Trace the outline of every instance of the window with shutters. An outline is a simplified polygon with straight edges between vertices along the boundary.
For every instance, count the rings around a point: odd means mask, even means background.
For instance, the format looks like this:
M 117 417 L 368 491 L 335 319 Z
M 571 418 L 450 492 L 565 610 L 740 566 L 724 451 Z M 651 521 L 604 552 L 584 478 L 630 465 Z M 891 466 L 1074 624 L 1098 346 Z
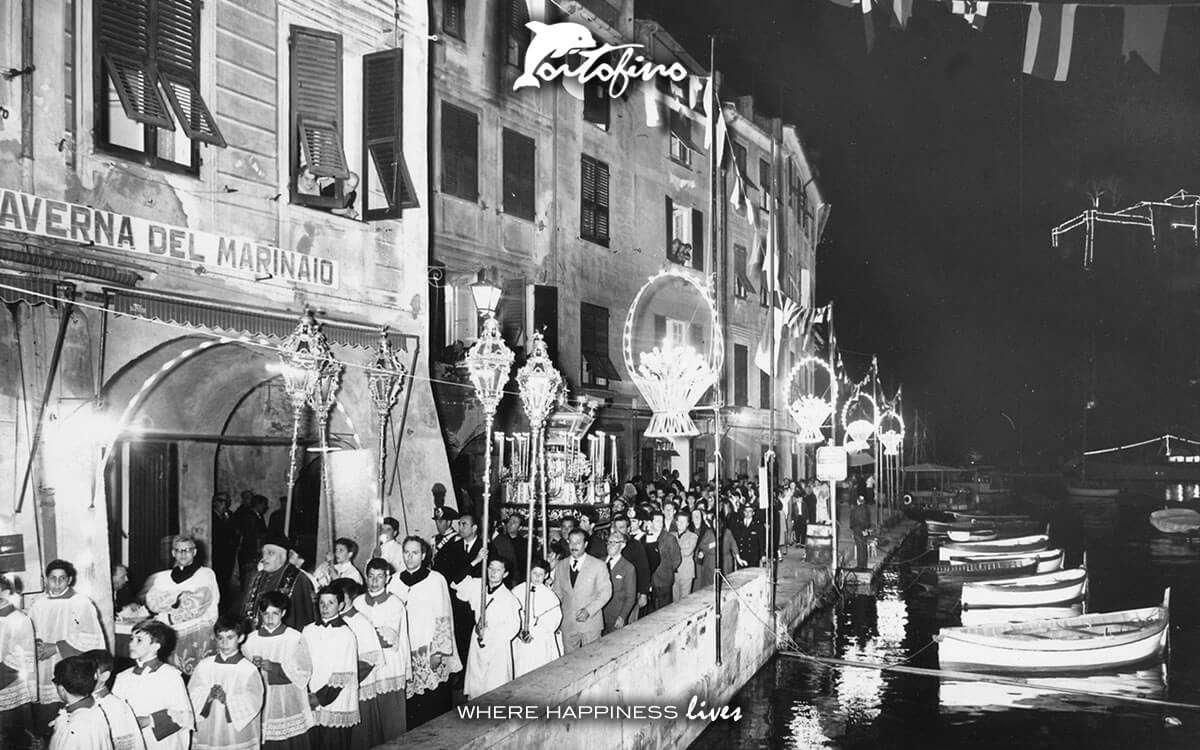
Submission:
M 441 110 L 441 189 L 443 193 L 471 201 L 478 201 L 478 117 L 474 112 L 443 102 Z
M 609 245 L 609 167 L 607 163 L 599 161 L 584 154 L 581 158 L 581 215 L 580 238 L 605 246 Z
M 532 36 L 531 31 L 525 26 L 530 20 L 527 0 L 500 0 L 507 3 L 506 15 L 507 26 L 505 36 L 505 60 L 507 65 L 518 68 L 522 68 L 524 64 L 524 57 Z
M 400 218 L 403 209 L 415 207 L 419 204 L 403 152 L 402 124 L 403 104 L 403 49 L 398 48 L 365 55 L 363 59 L 363 216 L 369 221 Z
M 735 296 L 740 299 L 746 299 L 751 295 L 755 293 L 755 289 L 747 274 L 747 251 L 745 247 L 741 245 L 735 244 L 734 249 L 734 270 L 735 274 L 734 283 L 734 288 Z
M 703 212 L 677 204 L 668 195 L 665 199 L 666 209 L 666 256 L 671 262 L 701 270 L 704 266 L 704 255 L 703 251 L 704 227 Z
M 338 34 L 292 25 L 289 30 L 290 72 L 290 197 L 292 203 L 351 215 L 360 177 L 350 172 L 344 146 L 342 51 L 342 38 Z
M 503 138 L 502 168 L 503 174 L 503 211 L 507 214 L 532 221 L 535 217 L 535 144 L 533 139 L 511 130 L 503 129 Z
M 734 406 L 748 406 L 748 349 L 745 345 L 734 344 Z
M 762 205 L 766 206 L 772 189 L 772 178 L 770 161 L 759 159 L 759 181 L 761 188 Z
M 768 373 L 760 370 L 759 396 L 760 408 L 767 409 L 771 409 L 771 397 L 772 379 Z
M 770 291 L 768 283 L 768 274 L 766 270 L 760 267 L 759 272 L 760 287 L 759 288 L 759 300 L 762 307 L 769 307 L 769 295 Z
M 442 31 L 446 34 L 461 41 L 465 39 L 465 0 L 442 0 Z
M 700 150 L 692 136 L 693 121 L 681 109 L 669 111 L 669 134 L 670 143 L 669 152 L 670 158 L 684 166 L 691 167 L 693 162 L 693 154 Z
M 96 143 L 101 149 L 133 158 L 154 167 L 196 173 L 200 170 L 199 143 L 205 143 L 224 148 L 227 143 L 200 92 L 200 17 L 203 0 L 97 0 L 93 5 L 94 101 Z
M 610 380 L 621 380 L 620 375 L 610 356 L 609 323 L 609 312 L 607 308 L 581 302 L 581 380 L 583 384 L 598 387 L 607 387 Z

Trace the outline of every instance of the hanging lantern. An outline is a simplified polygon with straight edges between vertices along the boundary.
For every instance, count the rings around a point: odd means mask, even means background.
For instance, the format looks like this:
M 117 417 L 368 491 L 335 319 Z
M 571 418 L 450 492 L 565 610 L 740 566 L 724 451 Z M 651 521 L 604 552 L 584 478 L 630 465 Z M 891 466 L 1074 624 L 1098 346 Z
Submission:
M 499 403 L 503 396 L 515 354 L 506 345 L 501 335 L 499 324 L 496 318 L 489 316 L 484 323 L 483 330 L 479 338 L 466 355 L 466 366 L 477 397 L 489 417 L 494 416 Z
M 563 378 L 554 365 L 550 357 L 543 335 L 540 331 L 535 331 L 532 337 L 531 352 L 525 364 L 519 369 L 516 377 L 524 410 L 535 431 L 540 430 L 546 419 L 562 397 L 564 391 Z
M 787 408 L 800 430 L 795 438 L 805 444 L 820 443 L 826 440 L 822 430 L 824 425 L 832 416 L 836 408 L 836 377 L 828 363 L 821 359 L 810 355 L 804 357 L 794 365 L 790 371 L 784 387 L 785 396 L 788 400 Z M 828 374 L 830 384 L 828 400 L 813 393 L 805 393 L 792 398 L 792 387 L 798 375 L 806 370 L 809 366 L 822 368 Z
M 323 362 L 333 357 L 327 341 L 311 311 L 305 311 L 294 331 L 284 340 L 280 355 L 285 388 L 294 408 L 302 408 L 316 388 L 318 380 L 322 372 Z
M 623 354 L 630 377 L 652 411 L 651 421 L 643 434 L 649 438 L 672 438 L 698 435 L 699 431 L 689 413 L 708 389 L 716 384 L 723 362 L 724 347 L 716 305 L 711 288 L 694 273 L 680 268 L 667 268 L 652 277 L 641 287 L 630 306 L 623 332 Z M 649 289 L 673 276 L 695 287 L 708 307 L 713 331 L 707 354 L 702 354 L 690 346 L 664 341 L 647 352 L 635 354 L 632 350 L 634 320 L 641 301 Z

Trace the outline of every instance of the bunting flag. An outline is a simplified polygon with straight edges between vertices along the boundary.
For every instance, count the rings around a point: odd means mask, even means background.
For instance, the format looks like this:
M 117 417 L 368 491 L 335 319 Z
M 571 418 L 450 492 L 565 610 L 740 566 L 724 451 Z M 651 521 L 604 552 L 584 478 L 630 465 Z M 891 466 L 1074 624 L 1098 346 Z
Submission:
M 706 81 L 703 93 L 703 110 L 704 116 L 703 121 L 705 126 L 704 145 L 706 151 L 712 147 L 713 134 L 712 119 L 713 115 L 712 108 L 712 86 L 713 78 L 710 74 L 705 80 Z M 720 164 L 720 160 L 718 155 L 718 167 Z
M 704 82 L 707 79 L 692 75 L 688 78 L 688 100 L 690 108 L 695 109 L 698 99 L 702 92 L 706 94 L 707 88 Z
M 742 183 L 735 172 L 732 182 L 733 182 L 733 186 L 730 198 L 730 203 L 737 209 L 741 207 L 742 203 Z
M 797 325 L 801 320 L 803 311 L 797 303 L 781 293 L 777 292 L 773 307 L 772 325 L 764 328 L 755 356 L 755 365 L 762 371 L 770 375 L 775 376 L 780 356 L 783 351 L 782 343 L 784 331 Z M 774 346 L 775 358 L 772 362 L 771 351 L 772 344 Z
M 657 92 L 654 86 L 647 85 L 642 87 L 645 112 L 646 126 L 650 128 L 657 128 L 661 126 L 661 114 L 657 100 Z
M 802 349 L 807 349 L 810 337 L 819 348 L 825 347 L 827 340 L 824 330 L 817 327 L 826 325 L 829 321 L 832 306 L 828 304 L 822 307 L 811 309 L 809 314 L 805 321 L 804 326 Z
M 1168 5 L 1141 5 L 1124 7 L 1124 26 L 1122 46 L 1122 53 L 1127 60 L 1135 53 L 1156 73 L 1160 73 L 1162 55 L 1168 11 Z
M 718 116 L 716 122 L 716 140 L 717 144 L 716 151 L 716 162 L 719 167 L 723 164 L 723 160 L 727 138 L 727 126 L 723 111 L 718 106 Z
M 906 30 L 908 22 L 912 15 L 912 0 L 892 0 L 892 6 L 891 25 L 893 29 L 900 30 Z
M 1067 79 L 1073 41 L 1075 16 L 1077 4 L 1055 5 L 1040 3 L 1032 6 L 1027 35 L 1023 69 L 1023 73 L 1048 80 L 1063 81 Z

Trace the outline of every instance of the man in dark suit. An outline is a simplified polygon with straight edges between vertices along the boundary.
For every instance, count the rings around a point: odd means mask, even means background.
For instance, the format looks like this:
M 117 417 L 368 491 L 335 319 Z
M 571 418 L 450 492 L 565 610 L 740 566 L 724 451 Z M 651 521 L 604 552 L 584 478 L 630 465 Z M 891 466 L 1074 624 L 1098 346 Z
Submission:
M 455 581 L 465 564 L 465 552 L 457 528 L 459 517 L 457 510 L 451 507 L 436 507 L 433 516 L 437 532 L 433 540 L 433 557 L 432 568 L 446 579 L 448 583 Z
M 222 609 L 230 608 L 233 600 L 231 588 L 234 569 L 236 565 L 238 546 L 237 535 L 232 514 L 229 510 L 230 500 L 225 492 L 217 492 L 212 499 L 212 514 L 209 552 L 210 564 L 216 576 L 221 597 Z
M 579 528 L 586 532 L 588 536 L 588 542 L 586 550 L 587 554 L 602 560 L 606 559 L 607 551 L 605 539 L 597 527 L 598 514 L 593 508 L 586 508 L 581 511 L 579 518 Z
M 482 539 L 479 534 L 479 527 L 472 513 L 460 513 L 458 521 L 459 541 L 449 543 L 459 549 L 455 554 L 458 565 L 446 576 L 448 583 L 454 584 L 462 582 L 468 576 L 482 579 Z M 454 620 L 455 638 L 460 654 L 469 654 L 476 620 L 474 612 L 470 604 L 455 597 L 451 597 L 451 603 Z
M 681 552 L 677 539 L 671 531 L 665 527 L 664 515 L 662 511 L 655 511 L 652 517 L 651 536 L 657 536 L 658 551 L 660 558 L 659 564 L 652 574 L 651 581 L 653 602 L 655 610 L 663 608 L 672 602 L 672 589 L 676 573 L 682 559 Z
M 632 564 L 621 555 L 626 543 L 624 535 L 613 531 L 607 539 L 607 555 L 606 564 L 609 570 L 612 593 L 612 597 L 603 609 L 604 629 L 605 634 L 621 629 L 628 623 L 630 614 L 637 602 L 636 575 Z
M 565 653 L 575 650 L 600 638 L 603 628 L 603 608 L 612 596 L 612 587 L 609 572 L 603 562 L 586 553 L 586 533 L 579 529 L 572 529 L 569 538 L 570 555 L 556 564 L 552 589 L 559 598 L 563 614 L 561 629 Z
M 651 587 L 651 573 L 646 551 L 642 542 L 630 534 L 630 526 L 631 522 L 627 515 L 613 517 L 611 534 L 619 534 L 626 539 L 621 555 L 632 564 L 635 572 L 637 602 L 629 617 L 628 622 L 636 621 L 640 608 L 648 604 Z

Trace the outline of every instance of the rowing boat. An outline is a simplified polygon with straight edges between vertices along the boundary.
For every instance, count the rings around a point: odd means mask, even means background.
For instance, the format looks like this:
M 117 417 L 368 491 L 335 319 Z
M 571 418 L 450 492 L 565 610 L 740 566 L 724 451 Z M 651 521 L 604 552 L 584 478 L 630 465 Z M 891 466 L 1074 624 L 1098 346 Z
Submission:
M 1166 534 L 1195 534 L 1200 531 L 1200 512 L 1187 508 L 1158 509 L 1150 514 L 1149 521 L 1156 530 Z
M 963 556 L 953 556 L 950 561 L 957 564 L 966 563 L 975 563 L 1001 560 L 1022 559 L 1032 557 L 1036 558 L 1037 562 L 1035 573 L 1039 574 L 1057 571 L 1062 569 L 1065 556 L 1064 550 L 1057 548 L 1051 548 L 1031 553 L 1021 554 L 970 554 Z
M 1043 550 L 1049 546 L 1048 536 L 1044 534 L 1037 534 L 1027 536 L 997 540 L 961 543 L 955 542 L 944 544 L 939 548 L 939 559 L 943 561 L 950 561 L 952 558 L 978 554 L 1026 554 Z
M 977 607 L 1020 607 L 1043 606 L 1073 601 L 1083 596 L 1086 590 L 1088 578 L 1086 567 L 1021 577 L 964 583 L 961 599 L 964 608 Z
M 1108 668 L 1137 663 L 1161 655 L 1167 644 L 1169 620 L 1169 587 L 1161 605 L 1107 613 L 1098 613 L 1066 618 L 943 629 L 935 638 L 939 644 L 939 660 L 942 668 L 990 671 L 1077 671 Z
M 949 530 L 946 535 L 951 542 L 965 542 L 988 541 L 996 539 L 999 533 L 994 529 L 978 528 L 967 530 Z
M 924 566 L 914 566 L 912 571 L 922 578 L 935 578 L 940 585 L 980 580 L 1012 578 L 1036 573 L 1038 562 L 1035 556 L 1024 557 L 1014 557 L 1006 559 L 954 564 L 950 563 L 941 563 Z
M 1083 615 L 1083 601 L 1072 602 L 1072 603 L 1047 606 L 1023 607 L 974 607 L 960 611 L 960 624 L 968 627 L 991 624 L 1025 622 L 1034 620 L 1058 619 Z
M 1032 520 L 1030 516 L 1025 514 L 984 514 L 961 512 L 952 512 L 951 514 L 957 520 L 963 522 L 991 525 L 998 523 L 1011 522 L 1028 521 Z

